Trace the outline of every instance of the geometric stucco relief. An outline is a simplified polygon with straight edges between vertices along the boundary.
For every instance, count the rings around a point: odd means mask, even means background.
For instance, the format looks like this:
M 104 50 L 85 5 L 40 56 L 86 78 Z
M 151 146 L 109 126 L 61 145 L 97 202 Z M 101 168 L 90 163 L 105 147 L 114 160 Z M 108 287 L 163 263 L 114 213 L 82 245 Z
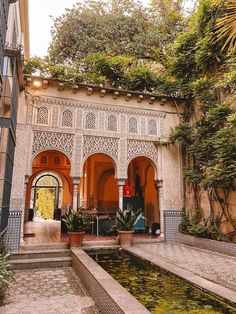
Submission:
M 58 149 L 66 154 L 67 156 L 72 157 L 73 149 L 73 139 L 74 135 L 73 134 L 69 134 L 52 132 L 46 132 L 34 131 L 33 148 L 33 156 L 37 155 L 36 154 L 44 149 Z
M 132 160 L 135 156 L 142 156 L 144 155 L 155 161 L 159 160 L 158 159 L 158 151 L 156 147 L 153 142 L 140 140 L 133 140 L 129 139 L 131 140 L 127 140 L 127 160 L 128 162 Z
M 118 155 L 119 141 L 117 138 L 113 138 L 98 136 L 84 136 L 83 152 L 83 156 L 84 160 L 87 156 L 89 156 L 93 153 L 102 153 L 102 152 L 106 153 L 112 157 L 116 160 L 118 159 Z

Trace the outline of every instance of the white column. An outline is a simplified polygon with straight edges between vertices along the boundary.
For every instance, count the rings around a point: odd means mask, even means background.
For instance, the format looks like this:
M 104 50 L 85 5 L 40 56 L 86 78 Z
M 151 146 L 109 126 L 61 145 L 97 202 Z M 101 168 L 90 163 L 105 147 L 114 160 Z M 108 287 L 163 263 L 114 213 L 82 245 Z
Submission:
M 123 188 L 125 184 L 125 179 L 117 179 L 117 184 L 119 188 L 119 208 L 123 210 Z
M 80 177 L 73 177 L 73 210 L 77 211 L 78 207 L 78 188 L 80 181 Z
M 164 208 L 163 199 L 163 180 L 157 180 L 156 183 L 158 190 L 159 203 L 160 219 L 160 232 L 161 230 L 160 238 L 163 239 L 164 239 L 164 216 L 163 212 Z
M 26 196 L 27 188 L 29 180 L 29 176 L 27 175 L 25 175 L 24 192 L 22 202 L 21 224 L 20 242 L 22 245 L 24 242 L 24 230 L 25 216 L 25 212 Z

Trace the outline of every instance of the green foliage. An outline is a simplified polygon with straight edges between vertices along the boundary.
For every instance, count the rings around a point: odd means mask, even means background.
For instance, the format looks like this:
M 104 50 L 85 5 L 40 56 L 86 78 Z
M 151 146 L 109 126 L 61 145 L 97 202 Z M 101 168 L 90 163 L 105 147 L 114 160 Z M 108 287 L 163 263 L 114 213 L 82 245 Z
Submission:
M 127 209 L 118 209 L 116 213 L 116 226 L 118 230 L 127 231 L 132 231 L 134 226 L 138 221 L 139 219 L 144 218 L 141 208 L 134 211 L 132 208 L 133 207 L 128 206 Z
M 62 221 L 64 221 L 69 232 L 78 232 L 85 231 L 92 223 L 91 217 L 90 216 L 86 214 L 81 212 L 82 210 L 82 208 L 81 208 L 77 210 L 79 211 L 70 210 L 67 212 L 65 214 L 62 218 Z
M 153 72 L 145 65 L 141 65 L 136 67 L 130 71 L 129 80 L 128 85 L 127 83 L 127 88 L 131 90 L 136 90 L 141 91 L 141 90 L 150 92 L 154 92 L 157 85 L 157 78 Z
M 192 130 L 190 125 L 186 122 L 180 124 L 174 128 L 171 128 L 169 139 L 170 143 L 174 143 L 177 141 L 187 144 L 190 144 L 192 141 Z
M 178 37 L 173 52 L 173 56 L 174 60 L 170 66 L 170 70 L 172 75 L 173 75 L 178 79 L 182 81 L 186 81 L 187 82 L 196 78 L 197 76 L 197 71 L 196 67 L 197 67 L 195 59 L 196 44 L 197 40 L 197 34 L 195 30 L 191 28 L 182 35 Z
M 226 73 L 224 73 L 223 78 L 218 82 L 217 87 L 221 88 L 225 92 L 227 92 L 231 94 L 235 94 L 236 92 L 236 69 L 232 69 L 232 70 Z
M 205 223 L 197 223 L 193 220 L 183 211 L 182 210 L 181 222 L 179 226 L 179 230 L 180 232 L 185 234 L 190 235 L 197 237 L 211 239 L 221 241 L 227 241 L 226 237 L 222 234 L 213 226 L 209 226 Z
M 198 170 L 200 169 L 189 168 L 187 169 L 185 169 L 185 178 L 189 181 L 196 184 L 200 184 L 202 181 L 202 175 L 201 171 Z
M 9 266 L 7 262 L 7 259 L 9 255 L 2 253 L 0 253 L 0 306 L 2 305 L 7 291 L 8 287 L 10 283 L 10 279 L 12 278 L 12 273 L 9 268 Z
M 101 52 L 110 55 L 126 54 L 141 57 L 148 57 L 152 48 L 158 46 L 157 33 L 157 29 L 149 20 L 147 11 L 143 10 L 143 7 L 135 1 L 114 1 L 110 0 L 98 1 L 100 0 L 81 3 L 76 4 L 73 9 L 69 10 L 62 16 L 54 20 L 54 27 L 52 31 L 53 39 L 49 51 L 51 59 L 59 63 L 66 63 L 70 64 L 77 60 L 86 56 L 91 53 Z

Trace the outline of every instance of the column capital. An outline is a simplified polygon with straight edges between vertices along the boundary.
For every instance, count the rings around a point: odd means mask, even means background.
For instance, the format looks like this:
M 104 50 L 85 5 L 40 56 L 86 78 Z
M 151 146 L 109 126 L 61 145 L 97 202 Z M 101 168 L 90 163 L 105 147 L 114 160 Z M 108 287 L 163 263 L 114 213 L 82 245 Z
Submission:
M 122 178 L 123 179 L 120 178 L 118 179 L 117 180 L 117 185 L 120 186 L 124 186 L 126 181 L 126 179 Z
M 29 175 L 25 175 L 25 184 L 28 184 L 29 182 L 30 175 L 29 177 Z
M 158 179 L 160 180 L 155 180 L 155 183 L 158 188 L 164 187 L 163 186 L 163 179 Z
M 82 177 L 72 177 L 73 183 L 73 185 L 77 185 L 75 184 L 79 185 L 81 178 Z

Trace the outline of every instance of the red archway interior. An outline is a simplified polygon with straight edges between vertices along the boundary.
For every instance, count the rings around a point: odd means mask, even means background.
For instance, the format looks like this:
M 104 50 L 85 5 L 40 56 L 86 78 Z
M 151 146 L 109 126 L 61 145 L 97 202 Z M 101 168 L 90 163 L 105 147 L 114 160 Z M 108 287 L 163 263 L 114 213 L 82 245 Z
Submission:
M 126 184 L 131 186 L 132 196 L 142 195 L 144 202 L 144 214 L 146 218 L 145 224 L 150 227 L 151 227 L 153 223 L 160 223 L 159 215 L 159 211 L 158 192 L 155 185 L 155 173 L 153 164 L 151 160 L 146 157 L 135 157 L 130 163 L 128 167 L 128 178 Z
M 83 177 L 81 181 L 79 189 L 80 201 L 81 205 L 86 208 L 109 209 L 118 209 L 118 188 L 117 183 L 115 177 L 115 170 L 114 166 L 113 161 L 110 157 L 104 154 L 99 153 L 91 156 L 85 161 L 83 172 Z

